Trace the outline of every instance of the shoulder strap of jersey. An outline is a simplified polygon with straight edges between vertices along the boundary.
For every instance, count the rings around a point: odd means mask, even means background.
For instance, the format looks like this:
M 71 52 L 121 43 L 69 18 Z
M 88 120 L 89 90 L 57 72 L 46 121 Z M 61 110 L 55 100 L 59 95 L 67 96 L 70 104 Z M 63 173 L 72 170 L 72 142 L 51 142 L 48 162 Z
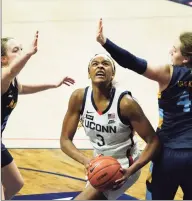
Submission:
M 126 125 L 128 123 L 124 122 L 124 121 L 121 115 L 120 108 L 120 103 L 122 99 L 125 95 L 130 95 L 132 98 L 132 95 L 130 91 L 125 91 L 121 93 L 118 100 L 117 108 L 119 119 L 120 119 L 122 123 Z M 129 121 L 128 124 L 130 124 L 131 125 Z
M 83 98 L 82 109 L 81 107 L 80 115 L 82 115 L 84 111 L 86 100 L 87 94 L 89 87 L 88 85 L 85 89 L 85 90 Z
M 169 88 L 174 85 L 179 81 L 183 79 L 183 77 L 190 73 L 190 69 L 186 67 L 177 66 L 173 66 L 173 72 L 170 83 L 169 84 L 168 88 Z
M 15 87 L 19 88 L 18 87 L 18 82 L 16 77 L 15 76 L 14 83 Z

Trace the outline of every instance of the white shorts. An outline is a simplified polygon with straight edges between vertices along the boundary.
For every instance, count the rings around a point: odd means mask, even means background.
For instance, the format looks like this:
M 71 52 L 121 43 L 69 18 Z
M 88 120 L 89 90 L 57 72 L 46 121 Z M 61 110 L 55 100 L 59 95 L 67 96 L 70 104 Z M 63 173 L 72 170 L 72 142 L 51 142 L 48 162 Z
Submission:
M 121 188 L 114 191 L 110 190 L 103 192 L 103 193 L 108 200 L 116 200 L 118 198 L 128 189 L 137 181 L 140 175 L 141 171 L 140 170 L 138 171 L 134 174 L 130 176 L 123 186 Z
M 137 181 L 141 173 L 141 170 L 140 170 L 135 173 L 136 174 L 131 175 L 121 188 L 120 188 L 116 190 L 110 190 L 103 192 L 104 196 L 109 200 L 116 200 L 118 198 L 128 189 Z M 134 161 L 136 161 L 139 157 L 141 152 L 137 149 L 137 146 L 136 146 L 131 150 L 131 154 L 132 156 Z M 129 167 L 129 163 L 127 158 L 121 158 L 123 159 L 118 159 L 118 160 L 123 168 L 127 168 Z M 89 185 L 90 185 L 89 181 L 87 181 L 85 188 Z
M 134 174 L 130 176 L 128 180 L 126 181 L 122 187 L 116 190 L 112 190 L 104 191 L 103 193 L 105 197 L 109 200 L 116 200 L 118 198 L 128 189 L 137 181 L 140 175 L 141 171 L 140 170 L 138 171 Z M 87 181 L 87 183 L 85 187 L 85 188 L 90 185 L 89 181 Z

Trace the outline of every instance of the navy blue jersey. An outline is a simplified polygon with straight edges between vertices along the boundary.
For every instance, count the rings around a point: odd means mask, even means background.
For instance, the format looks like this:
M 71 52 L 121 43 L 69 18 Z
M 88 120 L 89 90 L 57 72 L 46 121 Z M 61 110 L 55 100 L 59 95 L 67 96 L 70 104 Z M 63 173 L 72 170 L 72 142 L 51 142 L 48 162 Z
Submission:
M 15 78 L 14 83 L 15 84 L 11 83 L 8 89 L 1 97 L 1 135 L 5 128 L 9 117 L 11 113 L 15 107 L 17 103 L 18 97 L 18 88 L 17 81 Z M 3 144 L 2 146 L 4 147 Z
M 173 70 L 173 74 L 169 85 L 163 92 L 159 93 L 158 101 L 159 107 L 159 124 L 157 129 L 157 133 L 163 143 L 165 147 L 176 149 L 183 148 L 192 148 L 192 69 L 185 67 L 174 66 Z

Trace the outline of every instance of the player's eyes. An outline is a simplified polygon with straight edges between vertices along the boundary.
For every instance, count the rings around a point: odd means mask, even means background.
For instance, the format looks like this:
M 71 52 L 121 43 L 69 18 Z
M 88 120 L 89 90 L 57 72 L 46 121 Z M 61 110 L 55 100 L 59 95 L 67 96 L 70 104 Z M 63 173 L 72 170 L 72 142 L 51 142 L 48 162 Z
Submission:
M 91 66 L 97 66 L 97 63 L 95 62 L 91 64 L 93 65 Z
M 105 66 L 109 66 L 109 63 L 108 62 L 104 62 L 103 65 Z
M 13 49 L 14 54 L 15 53 L 18 52 L 20 48 L 16 47 Z

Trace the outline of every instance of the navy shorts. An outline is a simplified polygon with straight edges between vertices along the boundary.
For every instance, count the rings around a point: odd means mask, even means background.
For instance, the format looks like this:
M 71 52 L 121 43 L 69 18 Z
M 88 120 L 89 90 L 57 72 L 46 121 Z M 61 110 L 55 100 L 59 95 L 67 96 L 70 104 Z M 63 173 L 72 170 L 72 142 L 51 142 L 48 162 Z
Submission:
M 149 200 L 153 199 L 154 200 L 173 200 L 179 186 L 181 187 L 184 194 L 183 200 L 192 200 L 192 149 L 176 149 L 164 148 L 160 156 L 151 164 L 149 176 L 146 182 L 147 188 L 146 199 Z
M 1 168 L 2 168 L 10 164 L 13 160 L 13 158 L 9 152 L 5 147 L 2 151 L 1 149 Z

